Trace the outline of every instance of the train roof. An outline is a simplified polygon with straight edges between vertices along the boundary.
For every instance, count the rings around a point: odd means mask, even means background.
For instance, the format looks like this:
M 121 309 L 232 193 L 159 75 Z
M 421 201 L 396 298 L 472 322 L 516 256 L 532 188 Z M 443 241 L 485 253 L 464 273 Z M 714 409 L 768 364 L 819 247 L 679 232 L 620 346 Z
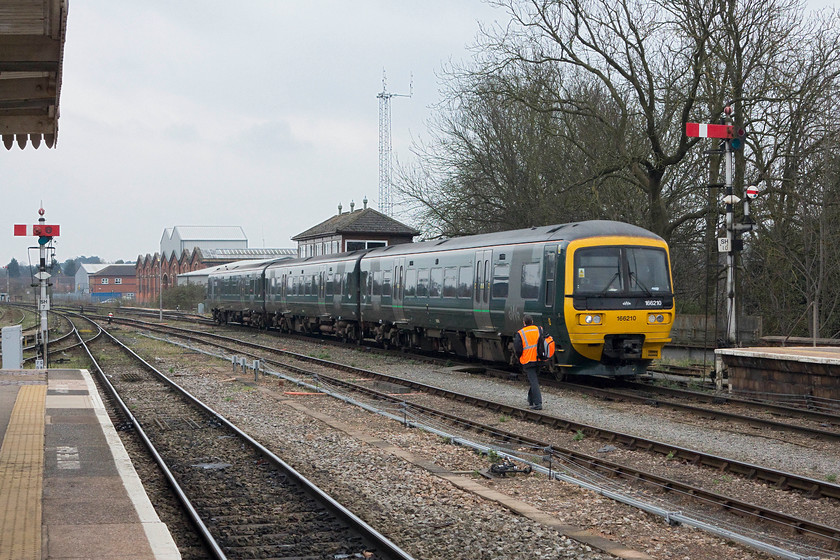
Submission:
M 610 236 L 622 236 L 641 237 L 662 240 L 661 237 L 641 227 L 622 222 L 606 220 L 591 220 L 564 224 L 545 226 L 437 240 L 395 245 L 371 250 L 368 254 L 370 257 L 409 253 L 431 252 L 433 251 L 483 247 L 501 245 L 526 243 L 572 241 L 587 238 Z

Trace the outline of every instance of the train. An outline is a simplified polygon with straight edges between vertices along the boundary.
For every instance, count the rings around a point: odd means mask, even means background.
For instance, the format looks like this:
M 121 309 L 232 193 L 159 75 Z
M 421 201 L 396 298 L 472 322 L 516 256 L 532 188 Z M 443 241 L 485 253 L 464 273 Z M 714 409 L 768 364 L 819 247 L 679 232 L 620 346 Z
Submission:
M 312 257 L 233 263 L 208 275 L 207 306 L 218 324 L 234 323 L 297 333 L 321 333 L 359 344 L 368 339 L 389 347 L 450 354 L 465 359 L 516 364 L 512 340 L 527 314 L 555 340 L 556 355 L 544 365 L 559 379 L 567 375 L 634 376 L 645 372 L 652 360 L 661 358 L 663 346 L 668 343 L 675 315 L 669 247 L 661 237 L 638 226 L 616 221 L 592 220 L 572 223 L 394 245 L 371 249 Z

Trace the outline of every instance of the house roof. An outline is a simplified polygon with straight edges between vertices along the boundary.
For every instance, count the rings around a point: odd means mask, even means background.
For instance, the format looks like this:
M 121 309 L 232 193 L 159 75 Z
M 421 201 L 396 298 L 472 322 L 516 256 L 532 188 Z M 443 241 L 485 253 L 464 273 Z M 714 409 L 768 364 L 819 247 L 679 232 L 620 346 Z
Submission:
M 0 135 L 6 148 L 10 150 L 16 141 L 21 150 L 30 142 L 37 149 L 43 140 L 47 147 L 53 147 L 57 139 L 59 111 L 59 102 L 63 71 L 63 59 L 67 20 L 67 0 L 18 0 L 0 3 L 0 108 Z
M 110 265 L 104 265 L 103 268 L 91 274 L 97 276 L 136 276 L 136 271 L 135 264 L 114 264 Z
M 111 265 L 105 264 L 94 264 L 84 263 L 79 266 L 83 271 L 89 275 L 94 274 L 105 268 Z
M 176 226 L 173 228 L 165 228 L 163 235 L 163 239 L 171 240 L 175 237 L 176 231 L 181 241 L 212 241 L 225 240 L 248 241 L 242 226 Z
M 293 237 L 292 241 L 301 241 L 313 238 L 339 234 L 381 234 L 411 236 L 419 235 L 419 231 L 409 227 L 394 219 L 371 208 L 366 208 L 351 212 L 341 213 Z

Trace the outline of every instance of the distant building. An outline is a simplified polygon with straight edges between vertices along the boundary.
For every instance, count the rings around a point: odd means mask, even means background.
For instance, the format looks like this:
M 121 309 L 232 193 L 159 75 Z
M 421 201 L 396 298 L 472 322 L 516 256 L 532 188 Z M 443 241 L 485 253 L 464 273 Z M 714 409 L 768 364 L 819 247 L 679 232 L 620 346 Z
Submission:
M 209 250 L 222 249 L 248 249 L 248 240 L 241 226 L 176 226 L 172 228 L 165 228 L 160 243 L 160 253 L 168 256 L 174 253 L 179 256 L 185 251 L 191 251 L 196 248 Z
M 110 299 L 135 299 L 137 290 L 137 280 L 134 264 L 109 264 L 89 275 L 90 296 L 95 301 L 102 301 Z
M 179 276 L 219 265 L 242 260 L 256 260 L 282 257 L 296 254 L 294 249 L 261 248 L 255 249 L 250 248 L 242 226 L 176 226 L 164 230 L 160 243 L 160 252 L 153 254 L 139 255 L 135 265 L 137 283 L 137 300 L 142 303 L 158 302 L 160 295 L 160 286 L 165 290 L 179 283 Z M 199 279 L 187 276 L 187 283 L 196 283 Z
M 411 242 L 420 232 L 401 223 L 377 211 L 367 207 L 366 199 L 361 210 L 354 210 L 354 205 L 351 201 L 350 212 L 343 213 L 341 204 L 338 208 L 338 214 L 319 224 L 295 236 L 292 240 L 298 242 L 298 257 L 306 257 L 387 246 Z
M 78 294 L 90 294 L 90 280 L 89 282 L 90 275 L 95 273 L 109 266 L 108 264 L 81 264 L 75 274 L 75 292 Z

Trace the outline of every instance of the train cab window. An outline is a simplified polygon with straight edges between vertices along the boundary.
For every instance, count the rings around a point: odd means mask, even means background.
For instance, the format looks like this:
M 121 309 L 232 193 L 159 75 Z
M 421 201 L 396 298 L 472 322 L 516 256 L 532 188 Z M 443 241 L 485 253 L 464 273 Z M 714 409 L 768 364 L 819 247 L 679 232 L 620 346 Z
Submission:
M 444 298 L 453 298 L 457 296 L 457 290 L 458 268 L 454 267 L 447 267 L 444 269 L 443 284 L 443 289 L 442 293 Z
M 439 267 L 435 267 L 431 269 L 431 273 L 429 287 L 429 297 L 440 297 L 442 292 L 443 274 L 443 269 Z
M 592 293 L 603 294 L 623 292 L 625 288 L 621 265 L 621 247 L 594 247 L 578 250 L 575 255 L 575 293 Z
M 405 284 L 405 291 L 404 295 L 407 297 L 415 297 L 417 293 L 417 269 L 409 269 L 406 271 Z
M 494 267 L 492 285 L 492 298 L 508 298 L 510 265 L 508 264 L 497 263 Z
M 654 248 L 628 247 L 626 251 L 629 276 L 629 289 L 633 292 L 640 292 L 649 295 L 671 291 L 668 270 L 666 253 L 662 250 Z
M 457 298 L 471 298 L 472 294 L 472 266 L 464 266 L 459 268 L 459 274 L 457 290 Z
M 430 273 L 429 269 L 423 268 L 418 270 L 417 297 L 428 297 L 429 293 Z
M 522 299 L 536 300 L 539 296 L 540 278 L 540 267 L 539 263 L 527 263 L 522 266 L 521 280 L 520 295 Z
M 382 271 L 382 295 L 389 297 L 392 295 L 391 272 L 389 271 Z

